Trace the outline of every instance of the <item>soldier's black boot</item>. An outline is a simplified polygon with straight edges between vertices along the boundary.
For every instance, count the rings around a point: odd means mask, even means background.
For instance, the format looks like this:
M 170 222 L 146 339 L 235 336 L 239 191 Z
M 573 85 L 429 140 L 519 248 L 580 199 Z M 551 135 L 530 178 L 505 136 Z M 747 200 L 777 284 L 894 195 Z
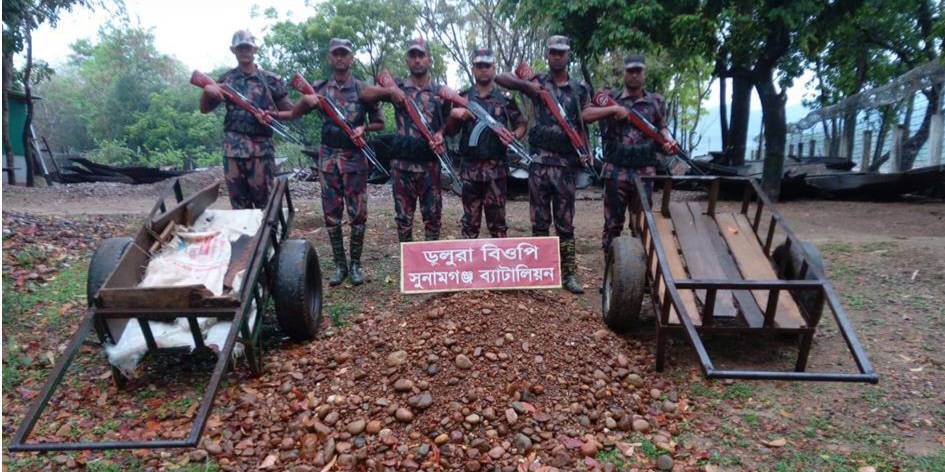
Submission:
M 365 226 L 352 226 L 350 238 L 350 269 L 349 273 L 351 283 L 356 286 L 364 283 L 364 277 L 360 261 L 363 248 L 363 244 L 365 232 Z
M 584 289 L 577 279 L 576 274 L 576 249 L 574 239 L 568 240 L 561 240 L 559 247 L 561 259 L 562 275 L 562 285 L 565 290 L 575 294 L 584 294 Z
M 343 234 L 341 226 L 328 230 L 333 256 L 333 259 L 335 267 L 334 271 L 329 278 L 329 286 L 335 286 L 340 285 L 348 275 L 348 266 L 343 241 Z
M 425 241 L 437 241 L 439 238 L 439 233 L 437 230 L 436 232 L 432 231 L 425 231 Z
M 411 242 L 413 241 L 412 232 L 410 233 L 405 234 L 407 235 L 400 235 L 398 236 L 399 240 L 400 243 Z

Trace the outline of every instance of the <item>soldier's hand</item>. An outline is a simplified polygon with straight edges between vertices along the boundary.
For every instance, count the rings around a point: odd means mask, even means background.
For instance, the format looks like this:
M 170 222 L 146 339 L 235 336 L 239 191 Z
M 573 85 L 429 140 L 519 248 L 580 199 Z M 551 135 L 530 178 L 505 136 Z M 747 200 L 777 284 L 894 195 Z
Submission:
M 515 138 L 513 134 L 508 130 L 502 127 L 497 133 L 500 139 L 507 148 L 512 142 Z
M 536 81 L 528 81 L 526 87 L 526 95 L 533 97 L 540 95 L 542 89 L 540 84 Z
M 616 120 L 620 121 L 628 119 L 629 114 L 629 110 L 625 107 L 618 105 L 614 106 L 613 116 Z
M 445 151 L 443 135 L 439 131 L 433 135 L 433 139 L 431 143 L 433 149 L 435 153 L 440 154 Z
M 583 166 L 588 167 L 592 166 L 594 164 L 592 163 L 590 155 L 581 155 L 580 154 L 579 159 Z
M 394 105 L 403 107 L 406 103 L 407 98 L 404 92 L 398 88 L 390 88 L 390 100 Z
M 317 94 L 312 94 L 310 95 L 303 95 L 302 100 L 305 104 L 305 105 L 309 110 L 317 108 L 320 106 L 320 100 Z
M 678 143 L 672 138 L 667 138 L 666 142 L 663 144 L 662 148 L 665 154 L 673 154 L 674 149 L 677 147 Z
M 456 107 L 451 110 L 450 115 L 453 118 L 457 120 L 462 121 L 468 120 L 474 118 L 471 112 L 470 112 L 465 108 L 460 107 Z
M 255 114 L 256 119 L 261 123 L 265 125 L 269 125 L 272 123 L 273 117 L 270 113 L 272 113 L 271 111 L 267 112 L 263 111 L 259 111 L 261 112 Z
M 207 84 L 203 89 L 204 93 L 205 93 L 212 99 L 218 101 L 224 101 L 225 99 L 223 94 L 222 89 L 219 84 Z
M 365 128 L 362 124 L 362 126 L 358 126 L 352 129 L 352 141 L 357 141 L 363 138 L 365 130 Z

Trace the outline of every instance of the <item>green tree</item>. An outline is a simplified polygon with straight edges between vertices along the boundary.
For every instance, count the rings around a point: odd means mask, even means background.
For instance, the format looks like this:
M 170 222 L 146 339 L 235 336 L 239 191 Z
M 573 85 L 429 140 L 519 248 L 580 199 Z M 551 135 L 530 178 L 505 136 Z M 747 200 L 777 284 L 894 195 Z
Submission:
M 25 50 L 26 63 L 21 75 L 22 89 L 26 97 L 27 112 L 23 136 L 24 149 L 26 153 L 26 177 L 28 186 L 33 186 L 33 164 L 30 158 L 31 138 L 29 131 L 33 117 L 32 88 L 33 77 L 32 32 L 44 23 L 56 25 L 62 12 L 70 11 L 75 7 L 88 7 L 94 5 L 92 0 L 9 0 L 4 3 L 2 10 L 3 27 L 2 41 L 2 131 L 7 165 L 11 170 L 14 166 L 11 143 L 9 137 L 8 98 L 7 94 L 13 87 L 14 75 L 13 56 Z M 9 182 L 15 184 L 12 171 Z

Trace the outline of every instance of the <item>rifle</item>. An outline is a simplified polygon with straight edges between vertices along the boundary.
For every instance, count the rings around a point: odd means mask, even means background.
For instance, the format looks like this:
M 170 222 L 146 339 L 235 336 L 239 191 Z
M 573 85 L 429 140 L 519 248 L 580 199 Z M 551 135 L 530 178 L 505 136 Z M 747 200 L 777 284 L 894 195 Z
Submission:
M 342 129 L 355 145 L 360 149 L 375 168 L 389 178 L 389 173 L 379 161 L 373 149 L 368 145 L 363 136 L 355 138 L 352 126 L 345 118 L 343 113 L 340 108 L 331 98 L 326 95 L 318 94 L 307 80 L 297 72 L 289 84 L 294 88 L 305 95 L 316 95 L 318 98 L 320 110 L 337 126 Z
M 256 116 L 264 115 L 267 113 L 254 105 L 249 99 L 239 92 L 231 87 L 229 84 L 221 83 L 220 87 L 225 98 L 246 111 Z M 305 146 L 302 140 L 293 135 L 289 129 L 284 124 L 277 120 L 270 117 L 269 123 L 264 123 L 276 133 L 288 141 L 301 146 Z M 189 83 L 204 89 L 208 85 L 215 83 L 213 79 L 198 70 L 194 70 Z
M 601 177 L 594 166 L 592 158 L 585 139 L 571 124 L 566 117 L 566 113 L 562 106 L 555 96 L 549 91 L 542 86 L 539 96 L 541 100 L 559 126 L 565 133 L 578 155 L 580 161 L 588 171 L 592 175 L 600 182 Z M 515 75 L 520 79 L 528 81 L 533 81 L 536 77 L 535 73 L 526 63 L 521 63 L 515 70 Z
M 419 106 L 411 97 L 407 97 L 405 104 L 406 111 L 411 120 L 414 124 L 421 132 L 436 156 L 445 172 L 451 177 L 451 188 L 456 195 L 461 195 L 461 186 L 457 174 L 450 161 L 450 158 L 445 149 L 442 153 L 435 152 L 433 142 L 434 136 L 426 117 L 419 110 Z M 397 88 L 397 85 L 387 69 L 383 69 L 377 78 L 378 84 L 385 88 Z
M 508 148 L 521 158 L 522 163 L 528 165 L 533 161 L 525 150 L 522 144 L 515 138 L 513 133 L 500 123 L 486 110 L 476 101 L 466 99 L 453 90 L 445 86 L 440 88 L 438 96 L 468 110 L 474 115 L 478 122 L 474 128 L 470 137 L 470 142 L 478 142 L 482 132 L 487 127 L 501 137 L 505 137 L 509 142 Z
M 689 169 L 694 169 L 698 173 L 704 175 L 705 173 L 694 164 L 691 159 L 676 142 L 669 151 L 672 153 L 672 159 L 667 165 L 671 175 L 682 175 L 688 172 Z M 662 135 L 654 125 L 637 111 L 629 108 L 627 119 L 631 124 L 653 140 L 662 147 L 668 142 L 668 139 Z M 603 107 L 619 105 L 614 98 L 610 96 L 606 91 L 601 90 L 593 98 L 593 103 L 599 107 Z

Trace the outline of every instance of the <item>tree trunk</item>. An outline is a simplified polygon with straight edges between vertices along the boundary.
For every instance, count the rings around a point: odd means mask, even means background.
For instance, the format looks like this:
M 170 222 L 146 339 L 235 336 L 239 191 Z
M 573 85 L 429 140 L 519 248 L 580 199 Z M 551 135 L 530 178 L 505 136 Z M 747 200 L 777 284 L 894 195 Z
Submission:
M 35 179 L 34 155 L 32 151 L 32 136 L 31 131 L 33 111 L 33 106 L 30 82 L 31 78 L 32 62 L 32 49 L 31 30 L 27 27 L 25 31 L 26 55 L 26 63 L 24 68 L 23 83 L 25 98 L 26 112 L 23 133 L 23 138 L 24 156 L 26 176 L 26 187 L 32 187 L 35 185 L 34 177 Z
M 13 169 L 15 165 L 15 160 L 9 131 L 9 113 L 8 92 L 12 87 L 14 67 L 13 66 L 13 47 L 8 48 L 4 48 L 2 59 L 2 131 L 5 160 L 5 167 L 9 169 L 8 178 L 8 184 L 15 185 L 15 173 Z
M 771 199 L 776 202 L 779 198 L 784 164 L 784 154 L 787 129 L 785 111 L 786 96 L 783 92 L 778 93 L 775 88 L 772 77 L 772 70 L 760 75 L 763 79 L 755 85 L 762 105 L 765 145 L 765 154 L 762 187 Z
M 914 134 L 903 141 L 902 157 L 901 162 L 903 171 L 912 169 L 919 152 L 929 138 L 930 131 L 931 117 L 940 109 L 939 100 L 943 85 L 939 84 L 932 87 L 929 92 L 923 91 L 929 101 L 921 124 Z
M 745 164 L 745 155 L 748 136 L 752 83 L 745 77 L 735 75 L 732 79 L 732 101 L 731 116 L 726 151 L 726 157 L 729 165 L 739 166 Z
M 727 78 L 723 76 L 719 78 L 720 82 L 719 88 L 720 90 L 719 110 L 720 116 L 721 138 L 721 151 L 727 155 L 728 144 L 729 126 L 727 108 Z

